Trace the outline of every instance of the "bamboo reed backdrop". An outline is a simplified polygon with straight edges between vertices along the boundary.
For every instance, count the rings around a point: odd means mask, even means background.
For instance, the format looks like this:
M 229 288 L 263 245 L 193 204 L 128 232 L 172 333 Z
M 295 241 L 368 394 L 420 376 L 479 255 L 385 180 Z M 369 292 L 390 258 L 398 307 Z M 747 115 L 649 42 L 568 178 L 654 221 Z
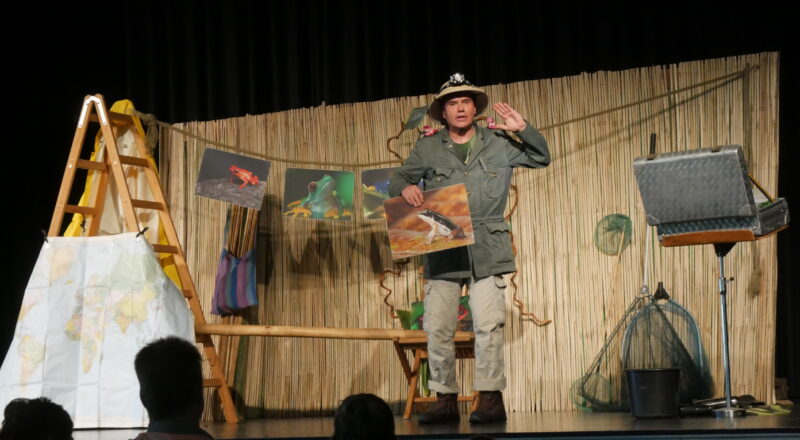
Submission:
M 766 53 L 485 87 L 492 102 L 508 102 L 544 133 L 554 160 L 546 170 L 516 169 L 513 180 L 519 192 L 518 208 L 510 220 L 517 247 L 519 298 L 541 318 L 554 321 L 543 328 L 521 318 L 508 293 L 505 354 L 508 384 L 505 395 L 508 411 L 563 410 L 574 408 L 568 394 L 571 383 L 583 375 L 627 307 L 638 294 L 643 280 L 646 224 L 631 165 L 634 158 L 647 154 L 650 133 L 656 133 L 658 153 L 741 143 L 752 174 L 774 195 L 778 177 L 778 54 Z M 433 95 L 293 110 L 215 121 L 175 124 L 176 128 L 237 149 L 242 153 L 273 159 L 257 235 L 259 305 L 243 313 L 242 321 L 249 324 L 400 329 L 400 323 L 390 317 L 378 279 L 382 270 L 396 268 L 390 257 L 384 221 L 363 221 L 359 197 L 355 202 L 355 221 L 349 223 L 282 218 L 281 208 L 285 170 L 289 167 L 330 168 L 354 171 L 360 188 L 360 171 L 395 158 L 384 147 L 411 109 L 428 104 Z M 221 355 L 235 363 L 234 385 L 240 411 L 246 417 L 330 414 L 345 396 L 359 392 L 373 392 L 398 407 L 407 394 L 407 384 L 391 342 L 270 337 L 244 337 Z M 726 275 L 737 278 L 728 288 L 733 391 L 773 402 L 776 277 L 776 237 L 737 245 L 726 258 Z M 170 205 L 209 323 L 224 322 L 210 313 L 215 271 L 223 239 L 226 204 L 193 195 L 203 149 L 213 145 L 173 130 L 162 130 L 161 168 Z M 715 395 L 723 395 L 717 260 L 711 245 L 662 249 L 654 238 L 649 280 L 652 291 L 661 280 L 674 300 L 686 307 L 698 322 L 715 381 Z M 618 257 L 605 255 L 594 247 L 593 232 L 599 219 L 616 212 L 633 220 L 633 240 Z M 386 283 L 395 293 L 388 299 L 399 309 L 408 309 L 421 293 L 420 259 L 412 259 L 397 276 L 387 275 Z M 417 138 L 408 130 L 391 146 L 405 157 Z M 472 365 L 468 360 L 458 367 L 462 389 L 471 390 Z M 302 161 L 345 164 L 337 166 L 303 165 Z

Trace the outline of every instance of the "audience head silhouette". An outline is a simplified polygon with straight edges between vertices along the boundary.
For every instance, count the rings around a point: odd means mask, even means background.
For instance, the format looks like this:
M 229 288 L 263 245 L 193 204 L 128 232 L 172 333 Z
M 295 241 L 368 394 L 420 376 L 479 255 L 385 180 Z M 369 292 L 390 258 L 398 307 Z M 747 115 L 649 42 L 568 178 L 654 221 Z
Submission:
M 153 342 L 141 349 L 135 360 L 135 369 L 140 385 L 140 398 L 148 412 L 151 422 L 179 418 L 199 420 L 203 410 L 202 375 L 201 357 L 195 345 L 183 339 L 175 337 L 167 337 Z
M 64 408 L 45 397 L 30 399 L 21 398 L 12 400 L 5 408 L 3 424 L 0 430 L 0 440 L 15 440 L 19 439 L 34 440 L 72 440 L 73 423 L 69 415 Z
M 333 440 L 392 440 L 396 439 L 394 432 L 394 416 L 388 405 L 380 398 L 372 394 L 355 394 L 344 399 L 335 414 Z

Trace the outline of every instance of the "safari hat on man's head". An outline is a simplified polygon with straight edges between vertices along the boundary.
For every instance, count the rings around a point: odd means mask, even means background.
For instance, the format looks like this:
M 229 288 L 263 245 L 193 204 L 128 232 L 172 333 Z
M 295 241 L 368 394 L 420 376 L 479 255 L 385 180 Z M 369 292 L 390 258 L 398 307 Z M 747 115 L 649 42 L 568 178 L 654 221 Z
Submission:
M 484 91 L 467 81 L 463 74 L 459 73 L 454 73 L 441 87 L 438 93 L 429 107 L 428 113 L 430 118 L 440 123 L 444 123 L 442 116 L 443 104 L 450 96 L 458 94 L 472 94 L 475 105 L 477 111 L 476 116 L 481 114 L 488 105 L 488 97 Z

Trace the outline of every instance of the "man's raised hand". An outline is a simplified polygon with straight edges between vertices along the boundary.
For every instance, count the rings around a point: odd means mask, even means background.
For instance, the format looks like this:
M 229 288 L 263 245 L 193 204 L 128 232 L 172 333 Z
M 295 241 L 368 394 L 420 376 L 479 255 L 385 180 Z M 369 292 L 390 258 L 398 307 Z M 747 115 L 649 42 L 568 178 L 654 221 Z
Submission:
M 527 123 L 519 113 L 506 103 L 494 103 L 493 108 L 498 115 L 504 119 L 503 123 L 495 124 L 495 128 L 511 131 L 519 131 L 525 128 Z

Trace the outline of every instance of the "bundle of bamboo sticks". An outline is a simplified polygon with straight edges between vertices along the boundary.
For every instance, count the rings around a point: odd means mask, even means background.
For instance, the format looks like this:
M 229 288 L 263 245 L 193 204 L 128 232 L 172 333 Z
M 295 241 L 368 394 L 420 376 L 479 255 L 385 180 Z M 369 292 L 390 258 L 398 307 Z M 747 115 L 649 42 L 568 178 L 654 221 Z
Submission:
M 228 215 L 228 228 L 225 245 L 228 251 L 237 257 L 241 257 L 254 248 L 257 231 L 259 211 L 257 210 L 237 205 L 230 205 Z

